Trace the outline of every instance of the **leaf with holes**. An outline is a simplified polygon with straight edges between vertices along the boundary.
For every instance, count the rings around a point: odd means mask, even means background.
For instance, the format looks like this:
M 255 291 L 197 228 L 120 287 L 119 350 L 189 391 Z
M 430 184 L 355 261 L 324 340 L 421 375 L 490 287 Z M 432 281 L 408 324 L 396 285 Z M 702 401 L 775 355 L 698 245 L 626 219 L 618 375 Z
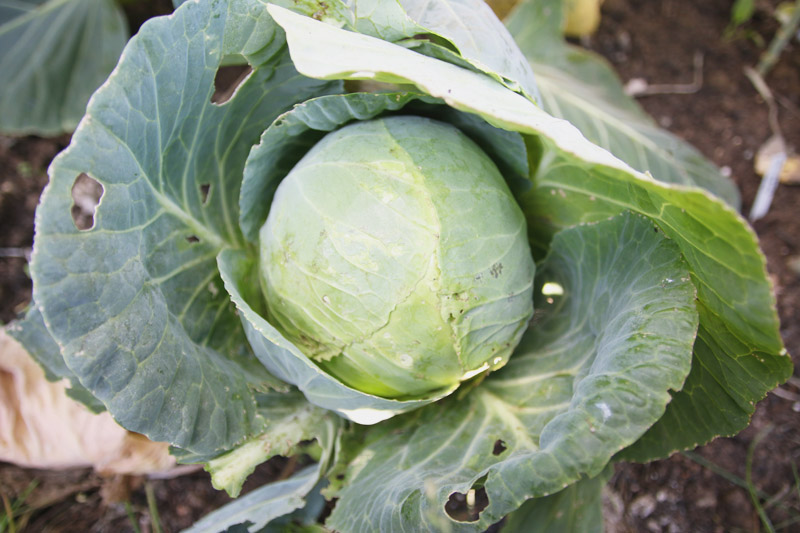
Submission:
M 245 155 L 266 124 L 297 101 L 325 90 L 329 84 L 298 77 L 267 14 L 252 20 L 246 4 L 212 5 L 191 3 L 172 17 L 148 22 L 130 44 L 120 64 L 89 107 L 89 119 L 76 131 L 70 148 L 57 158 L 50 170 L 52 180 L 42 198 L 32 270 L 37 298 L 47 329 L 61 348 L 66 365 L 125 427 L 200 453 L 226 449 L 261 431 L 264 420 L 257 410 L 253 392 L 271 382 L 266 372 L 249 353 L 238 318 L 219 277 L 216 256 L 222 248 L 244 246 L 238 223 L 237 201 Z M 253 73 L 238 89 L 236 97 L 222 106 L 210 102 L 219 58 L 237 53 L 252 62 Z M 80 230 L 71 219 L 73 184 L 82 175 L 99 182 L 104 190 L 90 229 Z M 248 38 L 263 39 L 254 52 L 248 46 Z M 238 29 L 223 42 L 226 24 Z

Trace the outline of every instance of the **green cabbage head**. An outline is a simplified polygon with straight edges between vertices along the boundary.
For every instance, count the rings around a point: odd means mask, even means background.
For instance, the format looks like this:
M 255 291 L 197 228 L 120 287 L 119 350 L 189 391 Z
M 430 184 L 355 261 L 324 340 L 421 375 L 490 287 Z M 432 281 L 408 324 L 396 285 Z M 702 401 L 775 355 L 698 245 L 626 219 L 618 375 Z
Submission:
M 525 219 L 493 161 L 473 142 L 455 127 L 422 117 L 397 116 L 351 124 L 323 137 L 282 181 L 260 235 L 260 276 L 272 323 L 322 368 L 352 388 L 386 398 L 412 397 L 455 385 L 479 373 L 505 365 L 533 314 L 532 283 L 535 268 L 527 241 Z

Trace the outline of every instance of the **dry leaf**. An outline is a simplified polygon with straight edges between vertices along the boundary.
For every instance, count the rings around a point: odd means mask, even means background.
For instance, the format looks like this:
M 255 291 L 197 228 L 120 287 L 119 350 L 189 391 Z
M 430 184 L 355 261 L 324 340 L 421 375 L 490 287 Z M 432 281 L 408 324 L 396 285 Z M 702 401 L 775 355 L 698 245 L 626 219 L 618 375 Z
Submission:
M 107 412 L 96 415 L 67 396 L 65 382 L 54 383 L 47 381 L 42 370 L 31 358 L 23 347 L 0 327 L 0 460 L 31 468 L 54 469 L 91 466 L 102 474 L 125 474 L 170 473 L 175 467 L 175 459 L 169 455 L 167 443 L 155 443 L 140 435 L 128 432 L 116 423 Z
M 755 170 L 761 177 L 766 174 L 773 159 L 777 155 L 784 154 L 786 158 L 779 175 L 779 181 L 784 184 L 795 185 L 800 184 L 800 155 L 789 153 L 784 140 L 780 135 L 773 135 L 758 150 L 755 160 Z

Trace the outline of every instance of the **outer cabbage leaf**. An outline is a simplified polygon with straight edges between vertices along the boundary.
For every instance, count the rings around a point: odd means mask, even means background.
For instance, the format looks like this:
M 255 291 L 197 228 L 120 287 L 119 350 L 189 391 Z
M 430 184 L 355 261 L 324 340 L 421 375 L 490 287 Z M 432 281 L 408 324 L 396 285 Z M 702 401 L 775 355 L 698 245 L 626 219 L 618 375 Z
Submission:
M 747 426 L 755 409 L 755 402 L 761 399 L 765 393 L 790 377 L 792 369 L 789 357 L 776 357 L 771 353 L 754 348 L 741 340 L 737 332 L 733 330 L 705 305 L 698 303 L 701 324 L 695 346 L 691 372 L 682 390 L 675 393 L 665 415 L 640 440 L 618 454 L 617 459 L 645 462 L 667 457 L 676 451 L 693 448 L 706 443 L 716 436 L 733 436 Z
M 315 429 L 317 440 L 322 449 L 322 454 L 318 463 L 295 474 L 290 478 L 265 485 L 243 496 L 206 516 L 184 532 L 189 533 L 215 533 L 228 530 L 234 526 L 240 526 L 236 531 L 249 532 L 260 531 L 272 521 L 301 509 L 308 504 L 318 506 L 320 481 L 326 472 L 335 447 L 339 425 L 334 418 L 326 418 Z
M 238 196 L 246 153 L 268 123 L 293 104 L 326 89 L 329 84 L 303 78 L 292 68 L 280 33 L 259 2 L 187 2 L 171 16 L 149 21 L 130 42 L 115 72 L 94 96 L 69 148 L 50 166 L 51 179 L 37 214 L 37 234 L 32 266 L 35 299 L 68 367 L 124 427 L 202 454 L 230 448 L 250 436 L 260 434 L 265 424 L 253 394 L 275 381 L 251 354 L 239 321 L 218 274 L 216 257 L 221 248 L 245 246 L 238 224 Z M 105 189 L 91 229 L 79 232 L 70 217 L 72 183 L 82 172 L 101 183 Z M 216 69 L 223 57 L 237 54 L 248 59 L 254 70 L 229 101 L 222 105 L 211 104 Z
M 122 12 L 113 0 L 51 0 L 45 3 L 40 0 L 0 0 L 0 72 L 6 73 L 0 88 L 0 131 L 13 134 L 28 134 L 53 135 L 73 130 L 84 112 L 90 96 L 110 73 L 116 63 L 128 37 L 128 29 Z
M 736 412 L 679 409 L 683 422 L 681 432 L 667 425 L 661 434 L 666 437 L 652 453 L 661 455 L 708 440 L 721 433 L 729 434 L 731 427 L 743 428 L 755 402 L 790 375 L 792 366 L 780 339 L 774 298 L 755 235 L 736 212 L 701 189 L 660 182 L 638 172 L 603 149 L 587 141 L 575 127 L 565 121 L 553 118 L 524 98 L 504 88 L 484 76 L 410 52 L 392 44 L 325 26 L 272 6 L 270 11 L 285 31 L 295 66 L 307 75 L 324 79 L 350 78 L 412 83 L 428 94 L 444 99 L 452 107 L 478 114 L 495 126 L 525 134 L 533 162 L 531 188 L 517 196 L 529 220 L 529 236 L 535 249 L 546 250 L 551 235 L 560 228 L 599 219 L 627 209 L 649 216 L 678 246 L 689 264 L 702 312 L 701 332 L 712 348 L 707 350 L 706 369 L 714 368 L 713 374 L 697 368 L 689 380 L 696 385 L 683 394 L 693 397 L 674 405 L 690 407 L 701 399 L 693 394 L 714 391 L 736 399 Z M 742 378 L 752 384 L 742 391 L 733 387 Z
M 219 490 L 224 490 L 232 497 L 237 498 L 246 479 L 258 465 L 277 455 L 288 456 L 296 454 L 301 443 L 316 438 L 322 428 L 327 428 L 329 433 L 334 433 L 340 420 L 328 411 L 308 403 L 303 395 L 296 391 L 286 392 L 270 392 L 258 395 L 258 404 L 265 407 L 259 410 L 266 420 L 264 433 L 247 441 L 230 451 L 206 461 L 205 469 L 211 474 L 213 486 Z M 333 445 L 332 438 L 324 439 L 329 447 Z
M 354 18 L 354 29 L 360 33 L 375 36 L 387 41 L 394 42 L 411 38 L 416 35 L 431 33 L 431 29 L 422 26 L 412 19 L 404 8 L 400 0 L 343 0 L 352 11 Z
M 537 271 L 535 308 L 538 314 L 508 364 L 469 390 L 374 427 L 364 440 L 369 443 L 352 461 L 328 526 L 340 531 L 403 531 L 420 528 L 420 523 L 433 530 L 482 531 L 530 498 L 555 493 L 585 475 L 596 476 L 605 468 L 612 455 L 635 440 L 662 415 L 670 397 L 667 389 L 679 389 L 689 370 L 698 316 L 694 306 L 695 290 L 677 246 L 658 232 L 647 218 L 627 213 L 606 221 L 565 230 L 555 235 L 549 255 Z M 444 514 L 444 506 L 452 492 L 466 493 L 476 482 L 482 479 L 490 503 L 475 523 L 454 522 Z
M 561 34 L 563 0 L 528 0 L 521 3 L 506 20 L 507 26 L 529 60 L 535 73 L 542 100 L 542 107 L 553 116 L 571 121 L 591 142 L 603 147 L 636 169 L 650 174 L 657 179 L 671 183 L 702 187 L 720 197 L 736 209 L 740 207 L 739 194 L 731 180 L 721 175 L 719 169 L 692 146 L 660 127 L 626 94 L 617 76 L 602 57 L 578 47 L 568 45 Z
M 700 324 L 691 373 L 683 390 L 676 394 L 665 415 L 645 438 L 623 454 L 627 459 L 648 460 L 667 456 L 677 450 L 696 447 L 719 435 L 731 435 L 745 428 L 756 404 L 766 393 L 791 375 L 792 365 L 780 341 L 773 297 L 763 258 L 751 229 L 729 208 L 697 190 L 669 187 L 658 193 L 645 182 L 624 182 L 607 169 L 590 167 L 565 155 L 551 153 L 537 168 L 534 188 L 519 198 L 530 215 L 529 224 L 539 229 L 533 236 L 543 248 L 554 230 L 607 216 L 609 209 L 635 209 L 655 220 L 660 229 L 679 245 L 692 270 L 692 279 L 697 287 Z

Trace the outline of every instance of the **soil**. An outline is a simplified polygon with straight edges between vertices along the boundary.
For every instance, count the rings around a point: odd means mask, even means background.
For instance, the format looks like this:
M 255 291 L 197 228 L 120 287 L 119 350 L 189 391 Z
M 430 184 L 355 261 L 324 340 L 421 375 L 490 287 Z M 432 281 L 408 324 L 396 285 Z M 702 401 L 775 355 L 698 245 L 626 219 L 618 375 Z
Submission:
M 754 173 L 754 156 L 771 135 L 768 106 L 745 74 L 744 68 L 754 66 L 779 26 L 772 14 L 777 1 L 757 0 L 755 16 L 730 38 L 725 37 L 732 2 L 728 0 L 661 0 L 605 0 L 600 31 L 580 43 L 606 56 L 623 80 L 642 79 L 650 86 L 692 83 L 696 55 L 703 55 L 702 84 L 692 94 L 654 94 L 639 98 L 641 105 L 663 126 L 690 142 L 731 175 L 742 193 L 742 212 L 748 214 L 761 179 Z M 800 531 L 800 484 L 796 473 L 800 455 L 800 379 L 795 378 L 759 403 L 750 426 L 734 438 L 721 438 L 691 453 L 644 465 L 619 464 L 606 492 L 606 525 L 609 532 L 729 532 L 767 530 L 767 520 L 779 531 Z M 131 478 L 102 479 L 89 471 L 46 472 L 0 464 L 0 495 L 12 500 L 34 481 L 38 483 L 26 502 L 34 509 L 25 516 L 28 531 L 152 531 L 152 518 L 147 508 L 146 487 L 154 494 L 163 531 L 178 531 L 229 499 L 211 487 L 207 475 L 201 472 L 166 481 Z M 0 322 L 6 323 L 22 312 L 30 298 L 30 281 L 26 273 L 26 258 L 33 239 L 33 212 L 42 187 L 47 183 L 46 168 L 53 156 L 67 145 L 69 137 L 53 139 L 0 137 Z M 800 186 L 780 185 L 768 214 L 753 224 L 767 258 L 777 297 L 783 340 L 797 365 L 800 356 Z M 790 148 L 800 152 L 800 44 L 795 40 L 787 47 L 765 79 L 776 100 L 780 128 Z M 286 460 L 279 459 L 260 466 L 249 487 L 286 474 Z M 138 11 L 129 15 L 135 28 L 145 17 Z M 756 495 L 754 499 L 746 487 L 748 479 Z M 157 3 L 158 12 L 165 12 L 164 2 Z M 754 502 L 764 509 L 762 519 Z

